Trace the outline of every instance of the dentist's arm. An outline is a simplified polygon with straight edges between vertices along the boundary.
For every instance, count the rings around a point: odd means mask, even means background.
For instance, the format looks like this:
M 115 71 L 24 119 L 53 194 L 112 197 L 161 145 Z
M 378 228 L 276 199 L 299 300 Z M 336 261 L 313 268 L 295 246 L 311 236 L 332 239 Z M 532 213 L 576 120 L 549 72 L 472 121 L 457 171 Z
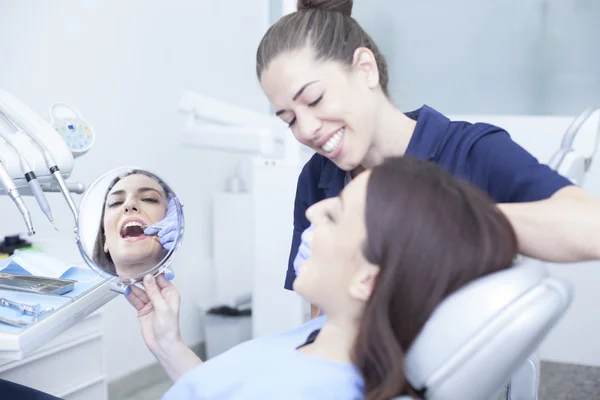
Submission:
M 154 355 L 170 378 L 175 381 L 202 362 L 184 343 L 181 337 L 179 327 L 179 318 L 180 296 L 174 285 L 161 274 L 156 279 L 148 274 L 143 281 L 145 290 L 133 285 L 131 287 L 131 292 L 126 298 L 137 310 L 142 332 L 145 342 L 149 349 Z
M 507 203 L 498 205 L 511 222 L 517 234 L 520 252 L 527 256 L 551 262 L 574 262 L 596 260 L 600 259 L 600 202 L 578 186 L 568 186 L 561 189 L 548 199 L 529 203 Z
M 487 134 L 476 139 L 469 151 L 466 161 L 471 176 L 475 178 L 478 185 L 483 188 L 498 202 L 500 207 L 512 224 L 517 234 L 519 245 L 519 252 L 527 256 L 551 262 L 576 262 L 600 259 L 600 202 L 567 179 L 540 162 L 526 150 L 511 139 L 507 132 L 499 128 L 491 128 Z

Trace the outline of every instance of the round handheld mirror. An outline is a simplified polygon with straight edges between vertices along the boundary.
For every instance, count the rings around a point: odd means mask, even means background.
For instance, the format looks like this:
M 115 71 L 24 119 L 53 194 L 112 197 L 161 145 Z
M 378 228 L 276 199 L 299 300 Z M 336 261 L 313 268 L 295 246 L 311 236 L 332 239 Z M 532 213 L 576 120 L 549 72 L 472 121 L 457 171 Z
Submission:
M 111 289 L 127 294 L 129 285 L 140 282 L 146 274 L 159 275 L 163 272 L 168 279 L 172 273 L 170 266 L 181 244 L 184 230 L 184 221 L 182 205 L 172 189 L 157 175 L 144 169 L 132 167 L 122 167 L 110 171 L 97 178 L 86 191 L 80 204 L 76 233 L 76 240 L 82 257 L 89 266 L 104 278 L 111 280 Z

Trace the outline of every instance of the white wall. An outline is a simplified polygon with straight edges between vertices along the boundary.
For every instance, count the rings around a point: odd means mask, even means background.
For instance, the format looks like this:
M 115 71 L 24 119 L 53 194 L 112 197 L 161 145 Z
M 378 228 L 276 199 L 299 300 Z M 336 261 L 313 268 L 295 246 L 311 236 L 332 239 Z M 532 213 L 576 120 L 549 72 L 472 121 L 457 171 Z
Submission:
M 209 249 L 210 193 L 222 186 L 225 175 L 233 171 L 237 158 L 216 153 L 205 153 L 181 147 L 178 142 L 185 120 L 176 110 L 182 90 L 191 89 L 259 111 L 268 111 L 268 106 L 255 77 L 255 49 L 268 25 L 269 2 L 265 0 L 239 1 L 179 0 L 108 0 L 98 1 L 58 0 L 32 3 L 0 0 L 0 85 L 44 116 L 52 101 L 64 100 L 78 108 L 94 127 L 98 137 L 94 148 L 76 163 L 71 179 L 89 184 L 99 175 L 111 168 L 124 165 L 139 165 L 154 170 L 172 185 L 184 202 L 187 228 L 183 246 L 174 267 L 176 272 L 175 283 L 181 291 L 183 300 L 181 320 L 184 340 L 190 344 L 202 340 L 197 303 L 206 300 Z M 134 310 L 121 296 L 105 307 L 106 362 L 109 379 L 117 378 L 154 361 L 143 344 Z M 67 207 L 59 194 L 50 194 L 49 199 L 61 233 L 55 234 L 32 199 L 25 199 L 31 208 L 39 239 L 50 249 L 58 249 L 57 241 L 72 241 L 72 220 Z M 0 235 L 24 232 L 22 221 L 8 198 L 1 197 L 0 205 Z M 75 258 L 75 244 L 67 247 L 65 258 Z
M 409 0 L 355 0 L 353 15 L 372 36 L 388 60 L 390 71 L 390 92 L 403 110 L 411 110 L 426 104 L 448 113 L 535 114 L 562 115 L 576 113 L 591 103 L 597 103 L 600 90 L 600 23 L 600 2 L 593 0 L 566 1 L 562 0 L 452 0 L 413 1 Z

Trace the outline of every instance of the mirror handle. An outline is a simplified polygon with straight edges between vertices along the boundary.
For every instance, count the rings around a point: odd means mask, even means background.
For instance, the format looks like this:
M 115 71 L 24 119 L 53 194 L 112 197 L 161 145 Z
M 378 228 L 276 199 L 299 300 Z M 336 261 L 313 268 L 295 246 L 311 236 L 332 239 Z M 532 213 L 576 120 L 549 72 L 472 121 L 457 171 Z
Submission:
M 124 295 L 127 296 L 131 291 L 131 290 L 128 285 L 122 282 L 112 281 L 111 281 L 109 285 L 109 287 L 111 290 Z

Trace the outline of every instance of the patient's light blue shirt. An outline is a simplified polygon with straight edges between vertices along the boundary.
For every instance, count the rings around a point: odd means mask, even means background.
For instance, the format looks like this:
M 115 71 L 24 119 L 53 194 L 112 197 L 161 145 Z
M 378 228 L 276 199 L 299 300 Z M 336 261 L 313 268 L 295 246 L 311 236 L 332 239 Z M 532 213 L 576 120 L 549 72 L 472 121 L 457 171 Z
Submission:
M 163 400 L 214 399 L 240 400 L 263 399 L 301 400 L 308 399 L 351 400 L 364 398 L 363 389 L 364 382 L 359 370 L 352 365 L 318 358 L 306 355 L 295 349 L 305 343 L 310 335 L 323 326 L 326 316 L 321 316 L 291 331 L 245 342 L 216 357 L 205 362 L 181 377 L 167 393 L 163 396 Z

